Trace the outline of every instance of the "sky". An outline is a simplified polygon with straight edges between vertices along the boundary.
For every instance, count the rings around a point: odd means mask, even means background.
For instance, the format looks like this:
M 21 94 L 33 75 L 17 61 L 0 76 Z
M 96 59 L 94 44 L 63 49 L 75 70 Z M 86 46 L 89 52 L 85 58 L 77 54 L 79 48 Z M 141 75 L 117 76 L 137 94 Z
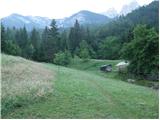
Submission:
M 17 13 L 23 15 L 27 15 L 38 16 L 47 17 L 51 18 L 58 19 L 71 16 L 73 14 L 80 11 L 81 10 L 88 10 L 93 12 L 100 13 L 107 11 L 110 8 L 115 8 L 118 12 L 121 10 L 122 6 L 128 4 L 134 0 L 0 0 L 0 9 L 1 13 L 0 14 L 0 18 L 6 17 L 7 16 L 13 13 Z M 137 1 L 141 6 L 144 5 L 149 4 L 149 3 L 154 0 L 137 0 Z

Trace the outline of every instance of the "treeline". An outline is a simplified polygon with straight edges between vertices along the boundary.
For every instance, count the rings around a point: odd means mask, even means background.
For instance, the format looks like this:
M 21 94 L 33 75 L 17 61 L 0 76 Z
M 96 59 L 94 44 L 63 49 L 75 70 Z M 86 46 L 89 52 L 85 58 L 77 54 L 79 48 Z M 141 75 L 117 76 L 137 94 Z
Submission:
M 88 27 L 80 25 L 76 19 L 74 26 L 68 29 L 60 30 L 57 28 L 55 20 L 52 20 L 51 25 L 45 28 L 42 33 L 38 30 L 34 29 L 30 32 L 27 32 L 25 27 L 20 29 L 8 29 L 10 28 L 5 29 L 1 24 L 1 46 L 2 52 L 14 55 L 18 55 L 30 59 L 43 62 L 50 62 L 61 65 L 66 65 L 70 63 L 71 58 L 77 56 L 81 58 L 85 61 L 89 60 L 90 58 L 99 59 L 124 59 L 129 61 L 130 65 L 128 69 L 129 73 L 133 74 L 137 76 L 142 76 L 144 77 L 149 76 L 153 77 L 157 79 L 158 74 L 159 70 L 158 65 L 159 54 L 158 49 L 159 48 L 158 43 L 159 37 L 158 33 L 159 31 L 158 27 L 159 21 L 158 13 L 159 3 L 158 1 L 154 1 L 149 5 L 138 9 L 134 11 L 126 16 L 121 16 L 115 20 L 107 24 L 100 27 Z
M 34 28 L 31 32 L 27 32 L 25 26 L 23 28 L 19 29 L 13 28 L 14 29 L 7 28 L 6 30 L 2 24 L 1 26 L 2 42 L 2 46 L 1 48 L 2 52 L 9 54 L 22 56 L 23 57 L 37 61 L 50 62 L 54 62 L 59 64 L 57 58 L 62 59 L 64 56 L 64 61 L 66 60 L 65 56 L 70 57 L 78 56 L 86 60 L 89 58 L 96 58 L 95 55 L 93 48 L 95 46 L 89 29 L 87 28 L 83 28 L 83 27 L 79 25 L 78 21 L 76 19 L 74 26 L 69 29 L 71 30 L 64 30 L 60 33 L 58 28 L 57 28 L 55 20 L 52 20 L 51 24 L 49 27 L 45 27 L 44 31 L 42 33 Z M 69 62 L 65 63 L 66 64 Z

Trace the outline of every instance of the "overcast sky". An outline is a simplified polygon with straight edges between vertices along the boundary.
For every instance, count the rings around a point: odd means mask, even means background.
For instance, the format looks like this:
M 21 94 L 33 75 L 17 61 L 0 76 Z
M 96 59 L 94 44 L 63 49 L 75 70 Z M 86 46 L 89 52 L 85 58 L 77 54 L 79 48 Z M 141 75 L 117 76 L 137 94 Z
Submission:
M 81 10 L 87 10 L 92 11 L 97 13 L 101 13 L 107 11 L 107 9 L 111 8 L 115 8 L 118 12 L 121 10 L 122 6 L 129 3 L 134 0 L 0 0 L 0 9 L 1 13 L 0 14 L 0 18 L 7 16 L 13 13 L 16 13 L 24 15 L 40 16 L 52 18 L 61 18 L 68 17 L 74 13 L 75 13 Z M 147 4 L 154 0 L 137 0 L 137 1 L 141 6 Z

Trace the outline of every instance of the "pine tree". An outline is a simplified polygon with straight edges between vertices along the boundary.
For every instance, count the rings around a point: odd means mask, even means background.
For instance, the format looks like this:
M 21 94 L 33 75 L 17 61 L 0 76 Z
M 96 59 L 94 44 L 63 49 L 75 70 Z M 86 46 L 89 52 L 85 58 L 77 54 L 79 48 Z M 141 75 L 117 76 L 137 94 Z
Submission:
M 24 26 L 22 30 L 21 28 L 20 35 L 20 41 L 19 45 L 20 43 L 20 47 L 22 50 L 22 56 L 26 58 L 31 58 L 29 57 L 30 55 L 28 53 L 29 43 L 28 36 L 25 26 Z
M 31 35 L 30 39 L 32 44 L 36 50 L 38 50 L 40 46 L 40 37 L 38 32 L 34 27 L 32 31 L 31 30 Z
M 79 45 L 83 37 L 82 36 L 82 30 L 78 22 L 78 21 L 77 19 L 74 25 L 75 26 L 70 29 L 68 44 L 69 44 L 69 49 L 73 57 L 73 55 L 77 47 L 79 47 Z
M 45 57 L 46 59 L 45 49 L 47 44 L 48 36 L 48 31 L 49 31 L 48 27 L 45 27 L 45 28 L 42 34 L 42 40 L 40 44 L 40 48 L 38 61 L 46 61 L 46 60 Z
M 50 29 L 46 28 L 45 28 L 42 39 L 43 39 L 42 42 L 42 47 L 41 45 L 42 53 L 44 56 L 43 60 L 47 62 L 53 62 L 54 56 L 54 54 L 58 52 L 59 50 L 59 46 L 60 42 L 59 35 L 55 20 L 53 19 L 49 28 Z
M 71 29 L 70 27 L 70 32 L 68 42 L 68 47 L 72 55 L 72 57 L 76 46 L 75 45 L 74 31 L 74 30 L 73 26 Z
M 21 51 L 21 56 L 27 58 L 29 58 L 30 59 L 32 55 L 31 56 L 30 52 L 27 51 L 30 50 L 31 43 L 28 37 L 28 35 L 25 25 L 24 27 L 19 29 L 18 31 L 17 29 L 15 36 L 16 40 L 16 44 L 20 47 Z
M 67 33 L 68 32 L 64 31 L 61 33 L 60 46 L 60 50 L 62 51 L 66 51 L 64 50 L 68 49 L 68 42 L 67 44 L 68 40 L 67 37 Z
M 6 47 L 6 34 L 4 26 L 1 24 L 1 51 L 4 52 Z
M 32 46 L 33 52 L 34 50 L 33 54 L 33 58 L 34 60 L 38 60 L 39 58 L 39 53 L 40 55 L 39 51 L 40 53 L 40 39 L 39 32 L 34 28 L 31 32 L 31 37 L 30 38 Z M 31 48 L 31 47 L 30 46 L 30 48 Z
M 11 31 L 8 27 L 6 32 L 5 29 L 1 23 L 1 48 L 2 52 L 6 53 L 7 54 L 16 55 L 20 55 L 21 53 L 21 49 L 19 47 L 15 42 L 14 40 L 13 42 L 14 36 L 11 36 L 13 31 Z
M 20 41 L 20 46 L 21 48 L 25 48 L 28 43 L 28 36 L 25 25 L 22 30 L 21 28 L 20 35 L 20 39 L 19 43 Z

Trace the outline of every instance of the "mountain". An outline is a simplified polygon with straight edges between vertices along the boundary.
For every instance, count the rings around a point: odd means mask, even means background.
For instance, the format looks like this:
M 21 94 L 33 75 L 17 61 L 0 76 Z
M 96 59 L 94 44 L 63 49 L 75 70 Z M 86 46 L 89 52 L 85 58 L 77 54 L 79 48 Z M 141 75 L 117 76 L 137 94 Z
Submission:
M 124 18 L 131 21 L 134 25 L 139 24 L 145 24 L 151 27 L 157 28 L 155 29 L 158 30 L 159 28 L 159 1 L 154 1 L 149 4 L 150 5 L 143 6 L 135 10 L 128 14 L 126 14 L 128 15 Z
M 110 18 L 116 18 L 114 17 L 118 16 L 118 12 L 113 8 L 108 9 L 106 12 L 101 13 L 104 15 Z
M 35 27 L 35 28 L 42 29 L 46 27 L 44 26 L 49 26 L 51 22 L 51 19 L 45 17 L 33 16 L 24 16 L 17 14 L 12 14 L 9 16 L 1 19 L 3 25 L 6 27 L 12 28 L 13 27 L 20 28 L 24 26 L 26 26 L 26 29 L 30 31 L 31 30 Z M 83 10 L 67 18 L 61 19 L 56 19 L 57 25 L 59 27 L 64 27 L 64 28 L 73 26 L 74 23 L 76 19 L 78 20 L 80 24 L 89 24 L 87 25 L 98 24 L 106 23 L 111 20 L 107 17 L 103 15 L 95 13 L 89 11 Z
M 101 14 L 106 16 L 110 18 L 114 18 L 121 15 L 125 15 L 124 16 L 128 14 L 128 13 L 132 13 L 131 12 L 139 7 L 140 7 L 137 1 L 135 0 L 132 1 L 132 2 L 127 5 L 124 5 L 119 13 L 114 9 L 116 8 L 110 8 L 105 12 L 101 13 Z
M 132 37 L 132 32 L 130 31 L 133 31 L 134 27 L 140 24 L 147 25 L 149 27 L 154 27 L 157 32 L 159 31 L 159 1 L 154 1 L 148 5 L 144 6 L 141 7 L 137 9 L 132 11 L 132 12 L 127 14 L 126 16 L 122 16 L 113 20 L 109 23 L 100 28 L 99 31 L 97 30 L 99 32 L 99 36 L 104 39 L 105 38 L 108 36 L 116 36 L 124 42 L 125 40 L 125 42 L 131 39 L 129 38 Z M 125 35 L 129 35 L 130 36 L 125 36 Z
M 121 10 L 119 14 L 122 15 L 126 15 L 139 7 L 140 7 L 140 6 L 136 0 L 133 1 L 127 5 L 124 5 Z
M 62 27 L 68 27 L 73 26 L 73 25 L 77 18 L 77 20 L 78 20 L 80 24 L 86 24 L 90 25 L 95 24 L 100 24 L 109 22 L 110 20 L 109 18 L 103 15 L 95 13 L 85 10 L 79 12 L 75 14 L 74 14 L 70 17 L 63 20 L 63 22 L 62 22 L 64 26 Z
M 9 16 L 4 18 L 3 17 L 1 21 L 4 26 L 7 27 L 11 28 L 12 27 L 20 28 L 24 26 L 25 26 L 27 30 L 30 30 L 34 28 L 34 27 L 36 28 L 40 28 L 38 29 L 44 28 L 44 27 L 49 25 L 51 21 L 49 18 L 36 16 L 24 16 L 17 14 L 12 14 Z

